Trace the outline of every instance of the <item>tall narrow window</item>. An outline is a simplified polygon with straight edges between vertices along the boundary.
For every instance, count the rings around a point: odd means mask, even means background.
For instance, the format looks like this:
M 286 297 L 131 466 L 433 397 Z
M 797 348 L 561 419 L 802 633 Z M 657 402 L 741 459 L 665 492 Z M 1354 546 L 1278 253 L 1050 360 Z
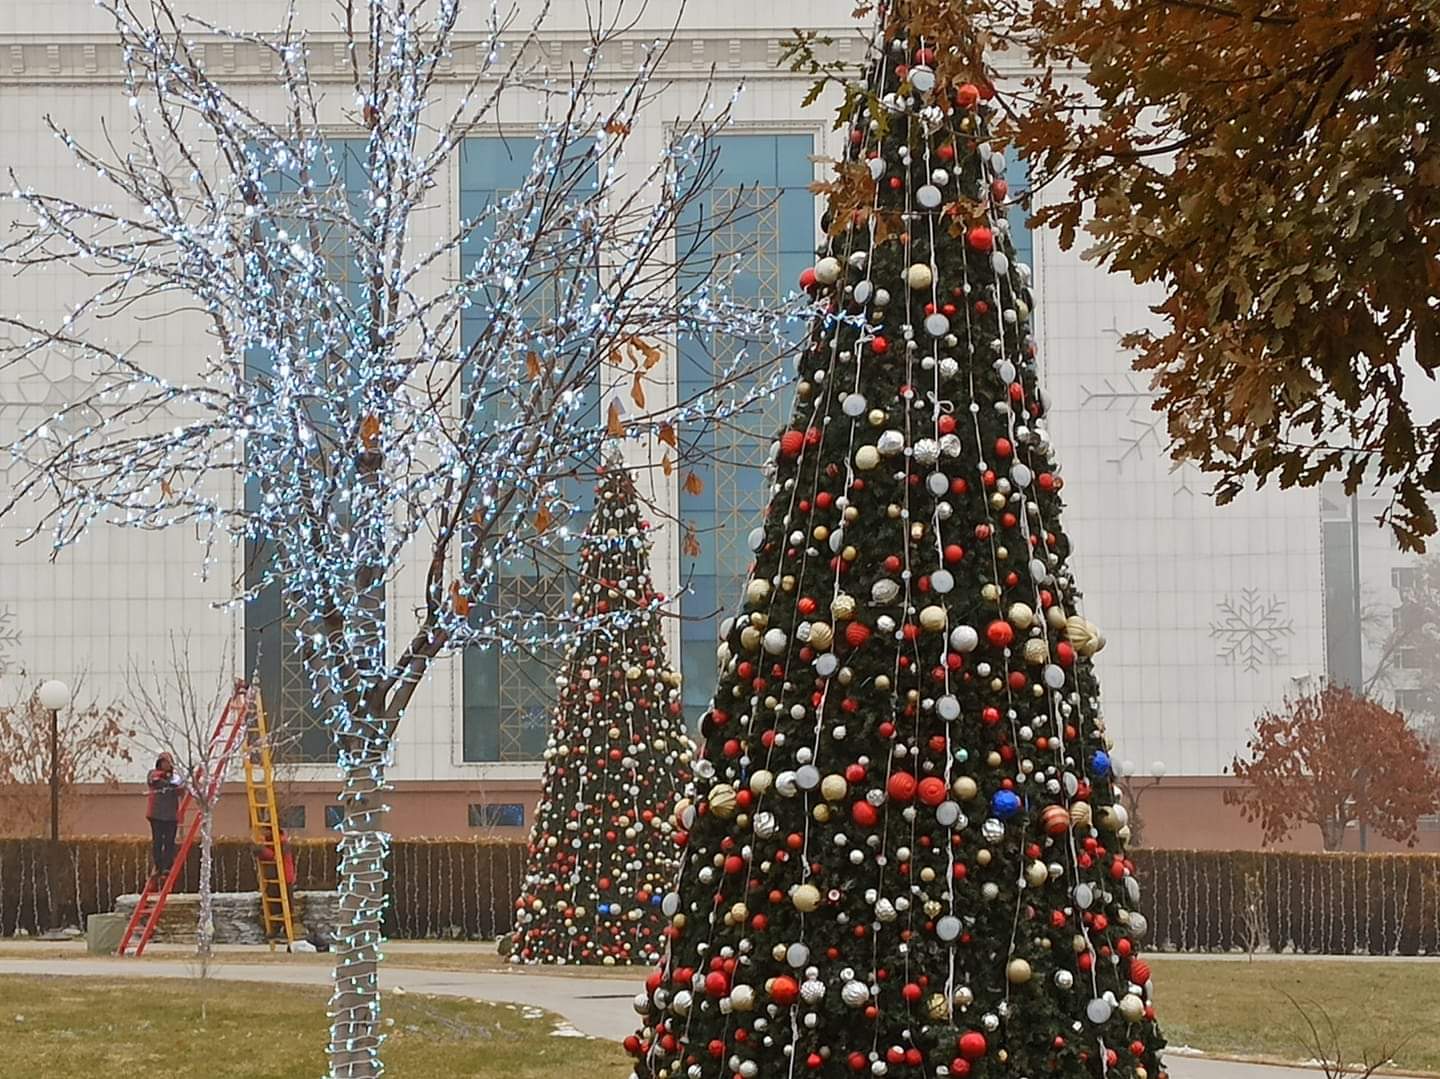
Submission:
M 697 494 L 680 491 L 679 513 L 686 531 L 680 579 L 689 589 L 682 599 L 681 665 L 684 676 L 686 713 L 693 718 L 708 704 L 715 684 L 715 653 L 718 621 L 736 605 L 752 556 L 745 539 L 759 521 L 769 499 L 762 470 L 769 444 L 789 417 L 789 393 L 773 398 L 738 422 L 708 429 L 695 436 L 701 464 L 694 469 L 704 488 Z M 814 262 L 818 210 L 812 192 L 814 141 L 809 134 L 722 135 L 717 141 L 719 168 L 715 183 L 690 209 L 690 222 L 704 238 L 691 259 L 691 272 L 700 273 L 713 256 L 741 255 L 744 267 L 736 286 L 743 299 L 774 305 L 794 289 L 801 271 Z M 703 340 L 682 339 L 679 388 L 682 400 L 714 384 L 715 367 L 737 347 L 722 339 Z M 725 223 L 712 231 L 712 221 Z
M 553 677 L 560 656 L 551 645 L 540 645 L 533 651 L 471 647 L 464 650 L 462 662 L 462 754 L 466 762 L 537 761 L 542 756 L 554 694 Z M 485 219 L 497 202 L 520 188 L 530 171 L 536 143 L 526 138 L 482 137 L 464 141 L 460 163 L 460 218 Z M 565 551 L 553 549 L 544 560 L 516 558 L 503 568 L 496 595 L 486 598 L 502 610 L 532 611 L 546 615 L 560 615 L 569 609 L 575 583 Z M 493 231 L 487 223 L 470 234 L 461 250 L 461 274 L 472 273 L 477 258 Z M 574 510 L 574 520 L 584 521 L 590 513 L 590 484 L 576 480 L 561 493 Z M 483 332 L 486 315 L 482 304 L 467 310 L 462 323 L 462 347 L 469 347 Z M 542 320 L 553 306 L 542 288 L 527 295 L 524 311 L 528 320 Z M 587 393 L 588 421 L 599 423 L 597 385 Z
M 287 607 L 280 581 L 265 582 L 271 555 L 264 544 L 247 543 L 245 553 L 246 589 L 259 589 L 245 605 L 245 665 L 247 679 L 259 685 L 272 728 L 287 736 L 283 752 L 289 761 L 324 762 L 334 758 L 323 716 L 314 704 L 311 684 L 296 643 L 304 628 L 302 614 Z M 333 169 L 325 162 L 317 168 L 335 174 L 314 176 L 315 186 L 341 185 L 352 204 L 352 213 L 366 189 L 365 139 L 336 139 L 328 143 Z M 348 247 L 345 230 L 337 229 L 320 237 L 320 250 L 333 280 L 343 281 L 349 302 L 358 305 L 362 290 L 358 265 Z M 245 358 L 247 379 L 261 383 L 275 373 L 275 355 L 265 349 L 251 348 Z M 300 189 L 299 176 L 279 171 L 265 178 L 266 196 L 280 202 Z M 260 478 L 247 467 L 244 498 L 247 512 L 257 511 L 262 494 Z

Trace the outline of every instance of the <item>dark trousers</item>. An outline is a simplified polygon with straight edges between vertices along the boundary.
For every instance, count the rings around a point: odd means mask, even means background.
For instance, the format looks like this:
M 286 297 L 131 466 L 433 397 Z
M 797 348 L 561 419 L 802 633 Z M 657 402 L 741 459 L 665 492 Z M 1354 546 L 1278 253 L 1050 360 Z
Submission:
M 160 874 L 168 874 L 173 864 L 176 854 L 176 843 L 177 821 L 150 819 L 153 858 L 156 871 Z

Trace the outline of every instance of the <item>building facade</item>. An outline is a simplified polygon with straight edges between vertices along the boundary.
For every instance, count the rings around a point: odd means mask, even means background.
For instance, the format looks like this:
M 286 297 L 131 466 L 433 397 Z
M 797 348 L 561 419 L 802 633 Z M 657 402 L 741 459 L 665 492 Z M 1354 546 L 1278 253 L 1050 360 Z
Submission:
M 1098 662 L 1110 727 L 1142 776 L 1162 761 L 1168 777 L 1144 796 L 1147 843 L 1204 847 L 1245 846 L 1259 838 L 1223 805 L 1224 773 L 1257 713 L 1336 663 L 1339 636 L 1326 615 L 1339 558 L 1330 532 L 1331 501 L 1312 492 L 1264 490 L 1217 509 L 1202 474 L 1167 457 L 1165 424 L 1143 377 L 1132 373 L 1120 336 L 1149 323 L 1154 296 L 1059 249 L 1052 234 L 1030 234 L 1017 207 L 1011 225 L 1021 258 L 1034 266 L 1042 363 L 1088 617 L 1102 626 L 1110 642 Z M 125 704 L 132 671 L 162 662 L 177 635 L 187 641 L 196 680 L 258 679 L 273 715 L 299 736 L 283 777 L 288 823 L 298 834 L 320 834 L 335 820 L 326 733 L 307 702 L 304 676 L 285 648 L 288 618 L 273 595 L 227 604 L 253 552 L 229 551 L 202 577 L 200 548 L 184 529 L 149 534 L 104 527 L 53 561 L 44 537 L 16 546 L 31 523 L 24 509 L 0 525 L 0 706 L 46 677 L 84 678 L 86 699 Z M 790 26 L 815 26 L 836 39 L 837 54 L 860 63 L 864 44 L 839 0 L 802 0 L 780 12 L 755 0 L 738 0 L 721 20 L 692 8 L 682 18 L 661 73 L 666 91 L 638 123 L 635 140 L 658 149 L 666 117 L 691 112 L 707 92 L 724 102 L 741 82 L 733 124 L 718 142 L 718 180 L 698 212 L 749 211 L 712 245 L 746 259 L 740 286 L 752 298 L 781 300 L 813 259 L 820 208 L 809 187 L 838 149 L 826 106 L 800 107 L 809 81 L 777 66 Z M 392 828 L 397 833 L 523 835 L 537 787 L 550 691 L 550 662 L 472 651 L 439 661 L 407 712 L 395 753 Z M 716 623 L 737 600 L 749 559 L 744 538 L 766 502 L 760 468 L 789 405 L 782 393 L 742 424 L 712 435 L 701 493 L 682 492 L 679 478 L 648 471 L 641 483 L 662 522 L 653 558 L 656 582 L 678 598 L 669 644 L 684 672 L 686 708 L 696 716 L 713 688 Z M 91 6 L 12 0 L 0 12 L 0 160 L 33 185 L 91 203 L 110 197 L 100 179 L 74 169 L 43 117 L 86 141 L 126 127 L 117 53 L 101 12 Z M 528 164 L 536 122 L 532 104 L 516 96 L 503 104 L 504 129 L 480 133 L 463 148 L 429 212 L 434 230 L 475 213 L 516 183 Z M 0 442 L 71 401 L 85 374 L 75 359 L 59 353 L 0 373 Z M 83 283 L 57 266 L 49 274 L 0 279 L 0 308 L 57 320 Z M 114 329 L 180 377 L 205 343 L 202 327 L 140 322 Z M 144 829 L 134 786 L 112 791 L 88 788 L 74 801 L 72 828 L 111 833 Z M 251 88 L 260 109 L 277 105 L 273 76 L 245 49 L 217 41 L 204 45 L 210 71 Z M 568 604 L 570 582 L 515 565 L 502 585 L 507 601 L 551 609 Z M 565 0 L 554 7 L 546 40 L 557 67 L 583 46 L 583 4 Z M 341 96 L 346 59 L 316 4 L 312 69 Z M 704 385 L 715 342 L 677 342 L 670 392 Z M 389 585 L 395 640 L 407 633 L 402 616 L 419 596 L 419 576 L 402 574 Z M 284 6 L 279 0 L 253 0 L 244 7 L 247 28 L 271 26 Z M 476 25 L 446 76 L 457 87 L 472 63 L 483 5 L 476 5 Z M 665 32 L 674 10 L 651 4 L 635 38 Z M 332 130 L 340 161 L 356 137 L 337 107 Z M 235 9 L 216 0 L 190 0 L 189 9 L 219 20 Z M 625 49 L 604 61 L 613 77 L 629 76 L 635 55 Z M 239 829 L 242 800 L 234 799 L 220 821 Z M 1380 533 L 1364 518 L 1359 527 L 1372 547 Z M 0 484 L 17 478 L 7 459 L 0 462 Z

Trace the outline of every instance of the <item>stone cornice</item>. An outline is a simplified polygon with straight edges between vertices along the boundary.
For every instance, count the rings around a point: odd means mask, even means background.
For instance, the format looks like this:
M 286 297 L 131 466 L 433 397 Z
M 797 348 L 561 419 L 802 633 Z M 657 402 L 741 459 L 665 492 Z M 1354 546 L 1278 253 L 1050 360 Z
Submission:
M 101 35 L 8 35 L 0 35 L 0 84 L 66 85 L 116 82 L 121 74 L 121 54 L 113 38 Z M 731 31 L 720 29 L 689 32 L 675 36 L 659 69 L 661 79 L 693 81 L 707 79 L 713 67 L 718 78 L 745 77 L 802 78 L 778 66 L 790 30 L 777 28 L 767 31 Z M 248 43 L 199 38 L 208 70 L 229 82 L 273 82 L 278 68 L 271 53 Z M 560 30 L 532 46 L 533 59 L 559 73 L 581 66 L 589 40 L 583 33 Z M 343 40 L 337 34 L 314 34 L 309 37 L 311 78 L 324 82 L 341 82 L 349 79 L 350 66 Z M 644 57 L 644 44 L 654 39 L 639 33 L 608 48 L 601 72 L 617 79 L 635 71 Z M 444 75 L 453 82 L 471 76 L 481 63 L 484 39 L 478 35 L 462 35 Z M 862 39 L 850 28 L 824 31 L 835 38 L 834 57 L 861 63 L 864 50 Z
M 690 82 L 707 80 L 713 70 L 717 79 L 758 78 L 808 81 L 810 77 L 779 66 L 784 43 L 794 32 L 785 27 L 754 30 L 711 28 L 676 34 L 659 69 L 661 79 Z M 121 75 L 121 55 L 113 36 L 0 34 L 0 85 L 61 85 L 114 84 Z M 278 71 L 272 53 L 244 42 L 198 38 L 209 70 L 229 83 L 272 83 Z M 533 47 L 534 59 L 558 73 L 583 65 L 588 38 L 583 32 L 556 30 Z M 322 83 L 348 81 L 350 66 L 343 40 L 338 34 L 310 34 L 312 78 Z M 600 68 L 604 77 L 623 78 L 636 70 L 643 57 L 643 44 L 654 39 L 639 32 L 609 48 Z M 454 56 L 443 73 L 449 81 L 458 81 L 471 75 L 481 63 L 484 40 L 480 34 L 460 35 Z M 864 39 L 853 25 L 818 30 L 835 42 L 823 50 L 828 57 L 860 65 L 864 57 Z M 1003 54 L 997 58 L 1004 73 L 1011 74 L 1019 69 Z

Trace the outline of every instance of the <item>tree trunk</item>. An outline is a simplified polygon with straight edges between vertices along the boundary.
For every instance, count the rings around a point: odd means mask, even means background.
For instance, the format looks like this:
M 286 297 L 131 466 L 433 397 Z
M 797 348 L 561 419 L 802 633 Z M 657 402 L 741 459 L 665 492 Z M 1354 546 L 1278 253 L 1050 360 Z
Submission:
M 1323 848 L 1327 851 L 1340 850 L 1343 846 L 1345 827 L 1345 822 L 1343 818 L 1328 818 L 1320 822 Z
M 370 739 L 348 738 L 341 750 L 343 785 L 340 800 L 345 812 L 339 849 L 339 898 L 340 920 L 335 939 L 334 991 L 330 1003 L 331 1027 L 328 1051 L 330 1079 L 378 1079 L 384 1070 L 378 1054 L 381 1043 L 381 1001 L 378 981 L 383 915 L 386 899 L 386 869 L 390 836 L 382 829 L 387 809 L 382 799 L 389 756 L 389 738 L 377 724 Z
M 213 951 L 214 928 L 213 923 L 213 805 L 201 804 L 200 854 L 198 896 L 197 954 L 203 962 L 208 963 Z

